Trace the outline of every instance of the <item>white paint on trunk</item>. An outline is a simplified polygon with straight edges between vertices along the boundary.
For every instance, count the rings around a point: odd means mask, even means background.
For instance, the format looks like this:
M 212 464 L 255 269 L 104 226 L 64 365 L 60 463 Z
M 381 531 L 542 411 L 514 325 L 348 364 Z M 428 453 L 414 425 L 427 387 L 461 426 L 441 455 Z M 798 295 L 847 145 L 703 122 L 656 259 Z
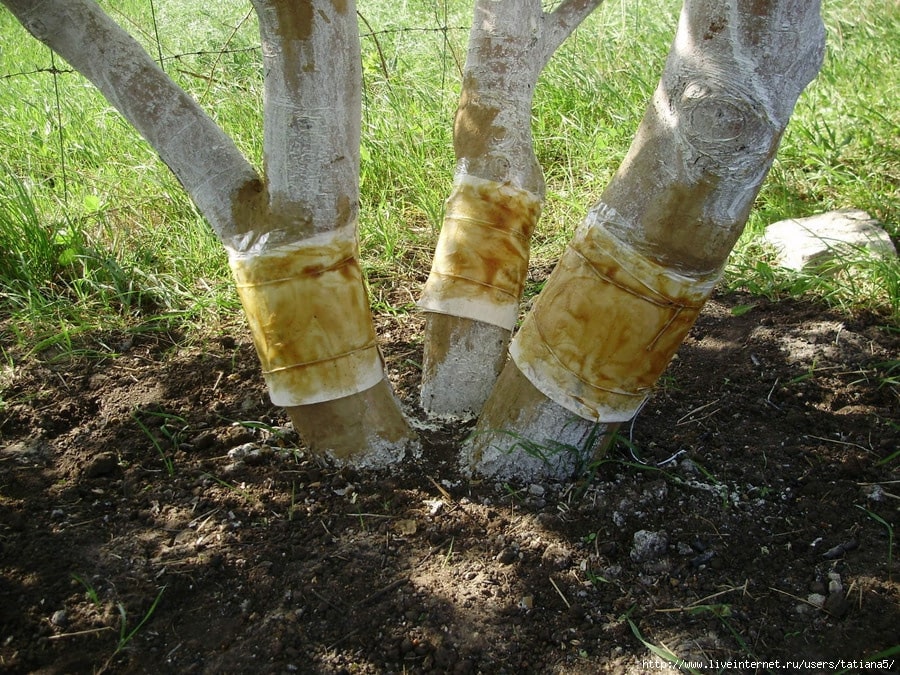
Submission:
M 272 245 L 279 245 L 316 233 L 341 228 L 357 222 L 359 189 L 361 102 L 361 68 L 356 10 L 354 0 L 312 0 L 302 3 L 285 0 L 252 0 L 259 18 L 265 76 L 264 89 L 264 157 L 269 207 L 275 217 L 283 219 L 282 232 L 270 237 Z
M 477 416 L 490 393 L 496 378 L 504 364 L 510 331 L 490 323 L 431 313 L 427 319 L 429 333 L 440 333 L 441 347 L 428 350 L 424 353 L 420 401 L 423 409 L 431 415 L 446 418 L 469 418 Z
M 781 0 L 759 6 L 739 0 L 688 0 L 684 5 L 673 44 L 663 74 L 627 156 L 600 199 L 628 217 L 616 234 L 649 257 L 685 273 L 709 274 L 720 268 L 741 232 L 753 202 L 767 174 L 797 98 L 819 69 L 824 51 L 824 30 L 819 13 L 819 3 L 806 0 Z
M 592 423 L 547 399 L 520 372 L 514 362 L 509 361 L 499 378 L 497 388 L 504 390 L 506 398 L 500 403 L 496 397 L 490 398 L 474 433 L 464 442 L 460 455 L 461 469 L 468 474 L 476 473 L 497 480 L 513 480 L 528 482 L 544 479 L 568 480 L 584 471 L 604 449 L 607 442 L 618 425 L 600 425 Z
M 429 413 L 463 416 L 479 412 L 506 356 L 507 343 L 518 316 L 518 305 L 526 278 L 530 237 L 537 220 L 545 189 L 542 171 L 534 154 L 531 129 L 532 101 L 539 74 L 556 49 L 601 0 L 565 0 L 551 14 L 543 11 L 540 0 L 476 0 L 460 102 L 454 124 L 454 146 L 457 159 L 456 177 L 431 272 L 420 305 L 427 311 L 458 317 L 458 321 L 427 321 L 421 403 Z M 464 372 L 478 379 L 460 389 L 459 385 Z M 433 334 L 436 326 L 449 331 L 449 336 Z

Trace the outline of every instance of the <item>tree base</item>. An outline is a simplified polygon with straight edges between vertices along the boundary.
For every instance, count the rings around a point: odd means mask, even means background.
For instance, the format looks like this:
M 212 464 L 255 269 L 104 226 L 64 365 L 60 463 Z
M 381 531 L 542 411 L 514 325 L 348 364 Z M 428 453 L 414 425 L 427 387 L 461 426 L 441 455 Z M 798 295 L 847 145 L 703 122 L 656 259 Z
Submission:
M 510 331 L 484 322 L 448 315 L 428 312 L 426 320 L 425 344 L 422 383 L 420 393 L 421 406 L 428 414 L 457 417 L 471 417 L 479 414 L 493 387 L 494 383 L 506 360 Z
M 613 439 L 620 424 L 603 424 L 584 419 L 553 402 L 531 384 L 511 359 L 502 371 L 493 393 L 487 402 L 474 432 L 464 445 L 461 454 L 462 470 L 498 480 L 516 480 L 527 482 L 546 480 L 569 480 L 587 471 L 592 463 L 602 458 Z
M 383 380 L 376 385 L 356 395 L 320 403 L 286 408 L 295 428 L 314 454 L 326 456 L 343 465 L 371 469 L 383 468 L 398 463 L 409 453 L 418 454 L 419 446 L 417 436 L 407 422 L 387 380 Z

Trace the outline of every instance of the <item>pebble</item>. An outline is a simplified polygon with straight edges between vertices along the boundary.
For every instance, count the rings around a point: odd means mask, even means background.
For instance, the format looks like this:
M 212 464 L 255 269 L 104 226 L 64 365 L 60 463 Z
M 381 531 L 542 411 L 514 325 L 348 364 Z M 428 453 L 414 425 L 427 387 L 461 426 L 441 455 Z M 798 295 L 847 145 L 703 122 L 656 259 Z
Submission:
M 698 475 L 700 472 L 698 467 L 695 462 L 689 459 L 685 459 L 679 463 L 678 468 L 686 475 L 691 476 Z
M 58 627 L 65 627 L 68 623 L 68 618 L 65 610 L 56 610 L 52 615 L 50 619 L 50 623 Z
M 870 487 L 867 495 L 866 495 L 869 500 L 876 502 L 881 502 L 885 501 L 885 495 L 883 487 L 880 485 L 875 485 Z
M 841 543 L 822 554 L 825 559 L 832 560 L 842 557 L 847 552 L 852 551 L 858 548 L 858 542 L 854 539 L 852 539 Z
M 228 458 L 236 462 L 243 462 L 249 465 L 262 463 L 271 453 L 271 449 L 267 446 L 262 446 L 252 443 L 244 443 L 229 450 L 227 454 Z
M 668 546 L 668 534 L 664 531 L 655 532 L 644 530 L 639 530 L 633 534 L 633 545 L 630 554 L 631 560 L 637 563 L 652 561 L 657 559 L 665 554 Z

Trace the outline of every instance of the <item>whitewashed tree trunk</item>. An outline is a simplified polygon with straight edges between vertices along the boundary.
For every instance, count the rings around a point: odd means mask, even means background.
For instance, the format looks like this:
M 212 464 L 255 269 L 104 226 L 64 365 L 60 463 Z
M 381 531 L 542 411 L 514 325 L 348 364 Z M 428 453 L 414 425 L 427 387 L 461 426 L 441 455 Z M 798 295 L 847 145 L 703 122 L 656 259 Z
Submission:
M 534 154 L 531 130 L 532 100 L 539 75 L 556 49 L 602 0 L 566 0 L 551 12 L 543 12 L 540 0 L 476 0 L 475 10 L 454 133 L 457 168 L 432 269 L 419 305 L 427 311 L 421 404 L 430 413 L 453 416 L 478 415 L 505 360 L 509 338 L 518 316 L 518 305 L 526 278 L 531 234 L 539 217 L 545 189 L 542 171 Z
M 355 2 L 349 1 L 252 0 L 259 18 L 265 74 L 264 139 L 268 203 L 264 212 L 275 227 L 258 238 L 248 238 L 232 256 L 244 305 L 250 321 L 274 402 L 286 408 L 299 432 L 314 450 L 360 466 L 383 466 L 399 460 L 415 440 L 384 375 L 360 264 L 357 237 L 361 103 L 361 67 Z M 241 283 L 244 259 L 263 276 L 254 283 Z M 291 274 L 284 275 L 284 265 L 292 265 Z
M 480 473 L 505 478 L 565 477 L 591 460 L 619 425 L 636 414 L 696 318 L 745 223 L 755 197 L 769 169 L 796 100 L 820 68 L 825 40 L 819 3 L 813 0 L 686 0 L 663 76 L 624 162 L 572 240 L 510 348 L 512 357 L 485 407 L 475 432 L 463 453 L 464 465 Z
M 265 177 L 260 176 L 225 134 L 184 91 L 172 82 L 137 42 L 90 0 L 2 0 L 25 27 L 87 77 L 150 143 L 186 189 L 226 247 L 274 403 L 284 406 L 312 450 L 366 467 L 393 463 L 414 445 L 414 437 L 385 378 L 359 264 L 357 234 L 361 65 L 354 2 L 263 0 L 254 2 L 260 21 L 265 71 Z

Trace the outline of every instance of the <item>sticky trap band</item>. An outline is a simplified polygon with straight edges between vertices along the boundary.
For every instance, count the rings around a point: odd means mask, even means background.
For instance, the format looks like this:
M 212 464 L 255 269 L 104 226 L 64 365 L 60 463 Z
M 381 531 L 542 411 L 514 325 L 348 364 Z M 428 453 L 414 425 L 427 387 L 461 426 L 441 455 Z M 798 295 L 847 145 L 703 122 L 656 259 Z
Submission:
M 464 175 L 456 179 L 454 189 L 446 204 L 444 220 L 431 271 L 418 305 L 425 310 L 481 321 L 510 330 L 516 325 L 518 306 L 526 278 L 531 236 L 540 214 L 541 200 L 537 195 L 508 185 Z
M 384 377 L 359 260 L 355 231 L 344 230 L 264 251 L 257 255 L 230 253 L 230 264 L 273 404 L 285 407 L 323 402 L 359 393 L 375 385 Z
M 580 227 L 510 347 L 510 354 L 520 370 L 546 397 L 584 418 L 607 423 L 627 421 L 637 412 L 687 334 L 718 279 L 718 273 L 699 278 L 682 275 L 651 261 L 590 218 Z

